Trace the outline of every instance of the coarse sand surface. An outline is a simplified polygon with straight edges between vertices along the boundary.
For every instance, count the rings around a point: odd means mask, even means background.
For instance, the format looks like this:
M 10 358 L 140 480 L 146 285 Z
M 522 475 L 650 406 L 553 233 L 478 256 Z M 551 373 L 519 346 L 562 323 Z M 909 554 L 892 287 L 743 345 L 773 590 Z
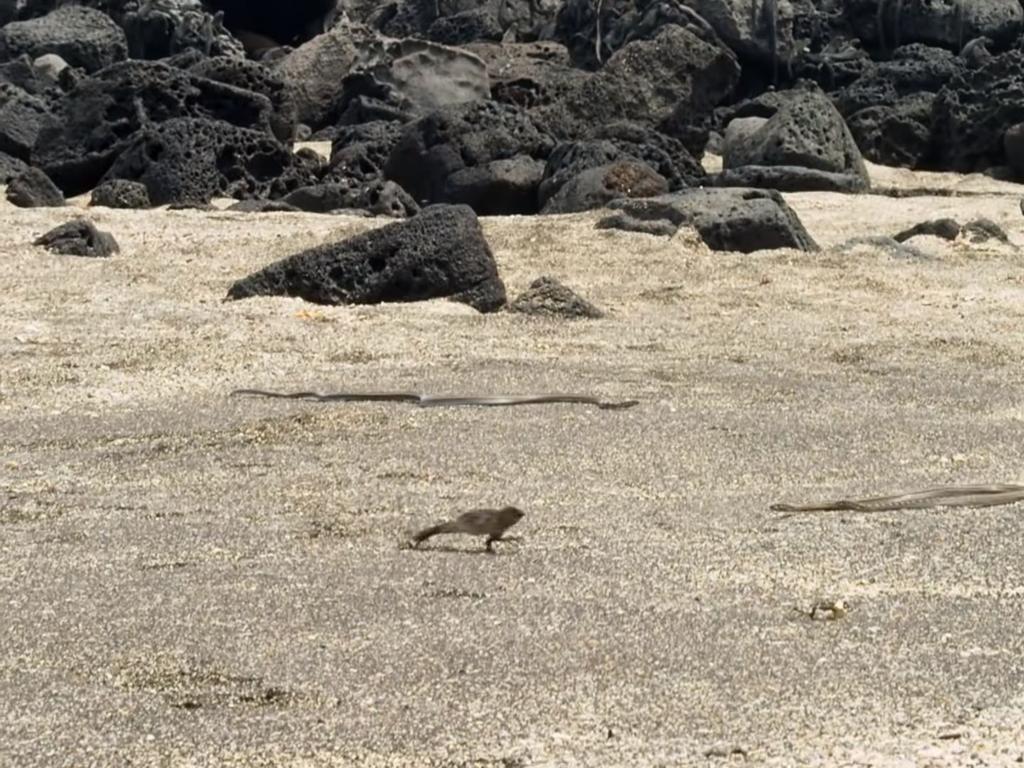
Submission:
M 222 302 L 230 283 L 282 256 L 386 223 L 348 216 L 150 210 L 0 208 L 0 766 L 366 766 L 1021 765 L 1024 755 L 1024 507 L 782 515 L 769 504 L 901 492 L 940 484 L 1024 482 L 1024 229 L 1019 186 L 981 176 L 918 174 L 871 166 L 875 186 L 915 195 L 800 193 L 785 196 L 824 251 L 711 252 L 689 229 L 669 238 L 594 228 L 600 213 L 481 220 L 511 297 L 540 275 L 555 276 L 608 313 L 601 320 L 563 321 L 476 311 L 450 301 L 330 308 L 281 297 Z M 629 411 L 560 404 L 499 408 L 321 403 L 227 396 L 242 386 L 290 391 L 407 390 L 435 394 L 575 393 L 641 401 Z M 409 532 L 473 507 L 506 504 L 527 512 L 496 556 L 483 555 L 481 539 L 443 535 L 412 551 L 402 545 Z M 31 245 L 34 237 L 83 212 L 122 245 L 110 260 L 58 256 Z M 868 239 L 940 217 L 992 219 L 1008 232 L 1011 244 L 915 237 L 901 250 Z M 850 612 L 836 621 L 811 620 L 804 612 L 818 600 L 845 600 Z

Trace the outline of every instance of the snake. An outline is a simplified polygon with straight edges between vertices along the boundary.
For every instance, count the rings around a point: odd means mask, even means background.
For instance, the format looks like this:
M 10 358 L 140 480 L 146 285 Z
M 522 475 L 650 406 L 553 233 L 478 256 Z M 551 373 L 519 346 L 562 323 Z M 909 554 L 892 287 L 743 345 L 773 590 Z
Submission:
M 798 505 L 779 503 L 771 504 L 770 509 L 774 511 L 799 512 L 843 510 L 870 512 L 941 507 L 985 507 L 1009 504 L 1024 500 L 1024 485 L 1008 484 L 989 484 L 985 485 L 941 486 L 892 495 L 855 499 L 842 499 Z
M 231 392 L 230 396 L 247 395 L 275 398 L 310 400 L 320 402 L 406 402 L 422 407 L 457 406 L 467 405 L 484 406 L 512 406 L 549 403 L 573 403 L 594 405 L 603 410 L 617 410 L 629 408 L 638 404 L 639 400 L 605 401 L 593 396 L 566 394 L 547 394 L 468 396 L 445 396 L 406 392 L 367 392 L 321 393 L 310 391 L 284 393 L 258 389 L 238 389 Z

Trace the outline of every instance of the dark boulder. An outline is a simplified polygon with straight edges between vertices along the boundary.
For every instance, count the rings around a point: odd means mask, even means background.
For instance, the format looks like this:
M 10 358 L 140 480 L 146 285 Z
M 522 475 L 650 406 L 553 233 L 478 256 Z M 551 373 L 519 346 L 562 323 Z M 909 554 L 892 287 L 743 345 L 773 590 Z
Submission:
M 900 98 L 891 106 L 881 105 L 863 108 L 846 118 L 847 125 L 856 143 L 865 157 L 878 164 L 898 167 L 917 168 L 925 162 L 931 149 L 931 118 L 936 95 L 929 93 L 920 93 Z
M 753 187 L 776 190 L 781 192 L 824 191 L 846 193 L 855 193 L 864 191 L 867 187 L 865 180 L 857 175 L 845 173 L 837 173 L 799 166 L 778 165 L 774 166 L 756 165 L 747 165 L 736 168 L 724 170 L 709 177 L 709 182 L 715 187 Z
M 36 239 L 34 245 L 41 246 L 53 253 L 87 257 L 108 257 L 119 251 L 119 247 L 115 239 L 110 233 L 97 229 L 91 221 L 83 218 L 77 218 L 53 229 Z
M 579 212 L 603 207 L 612 200 L 626 198 L 654 197 L 668 192 L 668 185 L 665 179 L 644 162 L 629 158 L 585 170 L 572 178 L 547 200 L 541 213 L 552 214 Z
M 598 227 L 650 232 L 673 232 L 681 226 L 694 227 L 711 249 L 743 252 L 747 253 L 763 249 L 792 248 L 814 252 L 819 248 L 807 232 L 796 214 L 785 202 L 779 193 L 771 190 L 730 188 L 686 190 L 654 198 L 615 200 L 608 205 L 615 213 L 599 222 Z
M 384 48 L 385 42 L 379 32 L 359 23 L 342 22 L 291 51 L 276 66 L 276 70 L 288 85 L 297 109 L 297 119 L 317 130 L 327 123 L 328 116 L 335 107 L 340 85 L 358 64 L 385 56 Z
M 284 202 L 299 210 L 319 213 L 346 212 L 350 210 L 364 211 L 370 215 L 403 218 L 415 215 L 420 208 L 403 189 L 393 182 L 377 179 L 362 183 L 352 184 L 335 182 L 319 183 L 298 188 L 283 198 Z
M 481 165 L 463 168 L 452 172 L 446 180 L 443 198 L 447 202 L 468 204 L 481 215 L 525 215 L 537 212 L 537 190 L 544 173 L 544 162 L 526 155 L 517 155 L 510 158 L 494 160 Z
M 57 124 L 40 132 L 33 158 L 67 194 L 80 194 L 95 187 L 119 154 L 134 140 L 136 132 L 166 120 L 188 117 L 221 120 L 236 126 L 264 132 L 270 136 L 271 105 L 267 97 L 234 86 L 200 77 L 160 62 L 126 61 L 112 66 L 83 80 L 64 97 L 55 113 Z
M 740 170 L 744 167 L 794 167 L 808 169 L 811 173 L 788 175 L 787 190 L 799 189 L 795 184 L 804 177 L 812 180 L 810 189 L 829 188 L 813 181 L 822 174 L 849 176 L 849 185 L 855 192 L 869 187 L 869 179 L 861 154 L 842 117 L 827 96 L 810 83 L 778 95 L 779 105 L 774 114 L 760 122 L 755 118 L 745 118 L 738 129 L 726 131 L 723 153 L 723 171 Z
M 721 46 L 709 43 L 682 27 L 668 24 L 653 39 L 632 41 L 615 53 L 599 72 L 574 79 L 563 88 L 557 100 L 533 110 L 539 120 L 560 138 L 577 138 L 591 136 L 594 127 L 624 120 L 662 129 L 666 133 L 680 137 L 691 153 L 699 157 L 708 133 L 703 125 L 715 105 L 729 96 L 739 79 L 740 69 L 734 53 Z M 685 138 L 691 130 L 698 141 L 689 141 Z
M 103 12 L 89 7 L 77 5 L 64 5 L 41 17 L 9 23 L 0 30 L 0 60 L 10 59 L 26 53 L 32 58 L 51 53 L 59 54 L 71 67 L 80 67 L 87 72 L 94 72 L 127 57 L 127 43 L 124 31 Z
M 378 120 L 356 125 L 339 126 L 332 144 L 329 168 L 323 180 L 342 181 L 366 181 L 383 178 L 385 166 L 388 158 L 402 136 L 403 127 L 401 123 L 382 120 Z
M 228 31 L 221 18 L 205 9 L 200 0 L 148 0 L 147 2 L 126 4 L 126 10 L 119 21 L 126 34 L 129 56 L 138 59 L 160 59 L 190 50 L 195 50 L 214 57 L 224 56 L 239 59 L 244 58 L 245 52 L 241 42 Z
M 583 318 L 596 319 L 604 317 L 604 312 L 553 277 L 543 276 L 531 282 L 530 287 L 508 304 L 508 312 L 544 317 L 557 317 L 571 319 L 579 319 Z
M 25 162 L 4 152 L 0 152 L 0 184 L 8 184 L 13 179 L 27 171 L 29 167 Z
M 196 118 L 178 118 L 155 124 L 138 133 L 118 156 L 105 175 L 105 179 L 126 179 L 143 182 L 154 205 L 185 201 L 208 201 L 214 197 L 280 197 L 297 188 L 315 182 L 315 174 L 304 161 L 266 132 L 237 127 L 226 122 Z
M 239 299 L 257 296 L 295 296 L 320 304 L 358 304 L 417 301 L 445 297 L 468 304 L 482 312 L 496 311 L 505 303 L 506 295 L 493 256 L 474 213 L 468 206 L 431 206 L 409 220 L 388 225 L 341 242 L 322 245 L 285 258 L 237 282 L 229 289 L 228 298 Z
M 200 59 L 188 68 L 189 72 L 199 77 L 227 84 L 266 97 L 272 106 L 272 111 L 269 116 L 270 126 L 275 136 L 282 141 L 290 140 L 294 135 L 296 124 L 296 108 L 291 98 L 291 93 L 282 77 L 273 70 L 255 61 L 223 56 Z
M 914 44 L 895 49 L 890 60 L 870 63 L 865 68 L 862 76 L 831 94 L 833 101 L 845 119 L 851 133 L 864 156 L 876 163 L 915 168 L 925 164 L 928 159 L 932 142 L 932 115 L 936 95 L 966 64 L 952 53 L 937 47 Z
M 1024 121 L 1024 51 L 1013 50 L 992 58 L 987 64 L 975 69 L 964 68 L 957 72 L 939 92 L 933 107 L 933 140 L 934 154 L 931 159 L 937 167 L 962 172 L 972 172 L 1005 163 L 1004 136 L 1009 127 Z
M 886 51 L 904 43 L 923 43 L 959 50 L 964 42 L 983 35 L 1004 46 L 1021 32 L 1024 15 L 1018 0 L 973 0 L 969 2 L 916 0 L 845 0 L 843 4 L 844 14 L 861 40 L 874 47 Z
M 139 182 L 122 179 L 112 179 L 102 183 L 94 189 L 91 195 L 90 205 L 121 209 L 146 209 L 152 206 L 148 191 L 145 185 Z
M 285 212 L 290 213 L 297 212 L 301 212 L 301 209 L 282 200 L 250 199 L 245 199 L 231 205 L 225 210 L 246 213 L 272 213 Z
M 448 16 L 441 17 L 432 22 L 426 31 L 426 37 L 431 41 L 451 46 L 458 46 L 477 41 L 496 41 L 501 39 L 503 32 L 497 17 L 490 8 L 484 7 L 465 10 Z
M 470 204 L 479 214 L 536 213 L 536 186 L 540 181 L 540 173 L 532 174 L 554 146 L 552 138 L 538 127 L 531 117 L 522 109 L 493 102 L 479 102 L 437 111 L 407 125 L 389 157 L 384 170 L 387 178 L 398 183 L 421 204 L 458 201 Z M 532 190 L 523 189 L 524 178 L 534 184 Z M 525 158 L 515 163 L 503 163 L 518 156 Z M 529 198 L 528 207 L 521 202 Z
M 65 198 L 58 187 L 53 182 L 41 169 L 30 167 L 10 181 L 7 187 L 6 194 L 7 200 L 17 207 L 59 207 L 65 205 Z
M 32 151 L 40 132 L 46 127 L 53 124 L 55 119 L 44 101 L 11 84 L 0 82 L 0 151 L 30 162 Z
M 700 149 L 691 148 L 684 140 L 642 124 L 626 121 L 615 121 L 596 127 L 592 134 L 593 138 L 608 141 L 630 156 L 645 162 L 666 179 L 672 191 L 687 187 L 701 186 L 704 182 L 707 173 L 695 157 L 703 153 L 704 138 L 699 142 Z

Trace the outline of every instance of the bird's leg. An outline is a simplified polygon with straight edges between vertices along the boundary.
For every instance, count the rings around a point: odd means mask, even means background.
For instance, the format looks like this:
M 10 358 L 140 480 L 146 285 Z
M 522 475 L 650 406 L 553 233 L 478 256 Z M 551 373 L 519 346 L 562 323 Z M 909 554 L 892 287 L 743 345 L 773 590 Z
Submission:
M 500 535 L 490 535 L 487 539 L 485 545 L 486 551 L 490 554 L 497 554 L 493 548 L 493 542 L 502 540 Z

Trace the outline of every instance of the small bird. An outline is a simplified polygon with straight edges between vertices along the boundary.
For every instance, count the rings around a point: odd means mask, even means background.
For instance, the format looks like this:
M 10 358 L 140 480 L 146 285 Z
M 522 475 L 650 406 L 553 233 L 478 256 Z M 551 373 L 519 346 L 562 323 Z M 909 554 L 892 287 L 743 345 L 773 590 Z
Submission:
M 488 537 L 485 546 L 488 553 L 494 554 L 493 543 L 502 539 L 506 531 L 514 525 L 524 516 L 524 512 L 513 506 L 506 506 L 499 509 L 477 509 L 466 512 L 450 521 L 431 526 L 418 532 L 413 538 L 413 547 L 435 535 L 445 533 L 460 533 L 474 535 L 483 535 Z

